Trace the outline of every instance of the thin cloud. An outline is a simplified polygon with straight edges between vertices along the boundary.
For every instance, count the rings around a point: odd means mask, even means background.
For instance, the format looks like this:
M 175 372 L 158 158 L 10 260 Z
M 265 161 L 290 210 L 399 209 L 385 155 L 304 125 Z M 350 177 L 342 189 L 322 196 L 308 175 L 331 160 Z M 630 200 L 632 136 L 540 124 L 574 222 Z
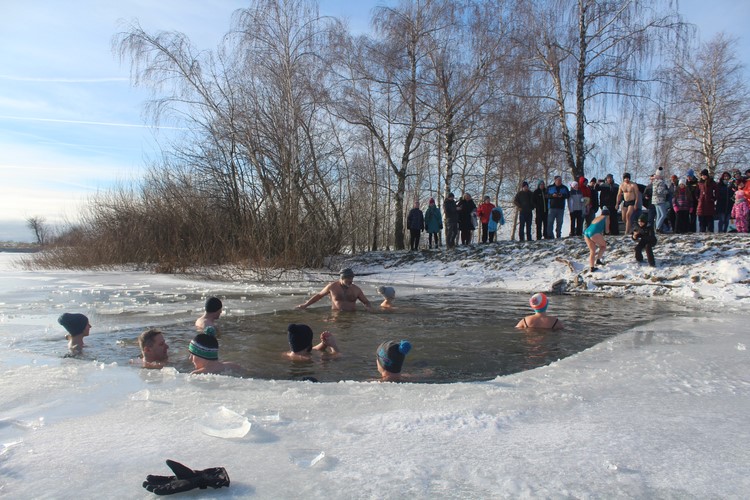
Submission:
M 153 128 L 153 125 L 141 124 L 135 124 L 112 122 L 103 122 L 80 120 L 59 119 L 49 118 L 39 118 L 12 116 L 0 115 L 0 119 L 37 122 L 60 123 L 103 126 L 132 128 Z M 181 127 L 159 126 L 158 129 L 175 130 L 189 130 L 189 129 Z
M 52 77 L 30 77 L 22 76 L 0 75 L 0 80 L 23 82 L 61 83 L 99 83 L 122 82 L 128 82 L 130 78 L 122 77 L 111 77 L 89 78 L 74 78 Z

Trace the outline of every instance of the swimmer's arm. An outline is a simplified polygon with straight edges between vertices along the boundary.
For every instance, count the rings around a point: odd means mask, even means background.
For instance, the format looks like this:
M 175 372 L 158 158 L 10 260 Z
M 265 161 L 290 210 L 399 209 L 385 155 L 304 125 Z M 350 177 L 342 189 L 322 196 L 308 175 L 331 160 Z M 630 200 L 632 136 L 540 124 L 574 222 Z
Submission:
M 306 302 L 297 306 L 298 309 L 304 309 L 320 300 L 330 293 L 330 289 L 331 285 L 329 284 L 317 294 L 313 296 Z
M 364 304 L 366 309 L 369 311 L 371 310 L 371 305 L 369 301 L 365 296 L 361 289 L 359 289 L 358 296 L 357 296 L 360 301 Z

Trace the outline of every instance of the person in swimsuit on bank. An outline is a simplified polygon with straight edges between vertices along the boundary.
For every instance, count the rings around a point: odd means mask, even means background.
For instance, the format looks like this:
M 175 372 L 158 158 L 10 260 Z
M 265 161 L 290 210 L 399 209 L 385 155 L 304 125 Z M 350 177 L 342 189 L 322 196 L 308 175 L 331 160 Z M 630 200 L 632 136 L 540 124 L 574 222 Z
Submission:
M 619 206 L 621 202 L 623 203 L 622 210 L 622 218 L 625 222 L 625 234 L 632 234 L 632 220 L 638 203 L 638 199 L 640 192 L 637 185 L 630 180 L 631 176 L 628 172 L 623 175 L 623 181 L 619 189 L 617 197 L 616 206 Z
M 535 314 L 524 317 L 516 326 L 516 328 L 523 329 L 531 328 L 544 329 L 563 329 L 565 325 L 556 317 L 545 314 L 549 303 L 546 295 L 540 292 L 532 296 L 529 303 Z
M 338 281 L 331 282 L 318 293 L 312 297 L 306 302 L 297 306 L 298 309 L 304 309 L 328 295 L 330 295 L 333 310 L 342 311 L 355 311 L 357 299 L 362 302 L 367 310 L 370 311 L 371 307 L 370 303 L 358 286 L 353 284 L 354 272 L 348 268 L 340 271 L 340 277 Z
M 584 230 L 584 239 L 590 251 L 589 259 L 590 271 L 593 272 L 599 270 L 595 265 L 605 266 L 603 258 L 607 245 L 603 235 L 609 233 L 609 224 L 610 218 L 608 209 L 604 208 L 599 216 L 595 217 L 589 227 Z

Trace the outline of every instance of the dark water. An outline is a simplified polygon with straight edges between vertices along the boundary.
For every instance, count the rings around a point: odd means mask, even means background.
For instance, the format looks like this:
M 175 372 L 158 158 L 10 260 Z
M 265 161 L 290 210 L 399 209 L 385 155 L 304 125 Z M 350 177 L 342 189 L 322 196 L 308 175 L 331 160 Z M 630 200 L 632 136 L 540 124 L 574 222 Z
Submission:
M 327 298 L 320 302 L 321 306 L 303 311 L 285 307 L 273 312 L 225 315 L 221 320 L 220 359 L 234 361 L 247 368 L 253 377 L 271 379 L 297 379 L 310 376 L 326 382 L 345 380 L 370 380 L 377 376 L 375 364 L 375 349 L 382 341 L 408 339 L 414 347 L 405 360 L 403 373 L 412 375 L 415 382 L 443 383 L 461 381 L 480 381 L 542 366 L 579 352 L 628 329 L 659 317 L 691 314 L 686 308 L 678 304 L 653 300 L 552 296 L 548 313 L 559 317 L 566 325 L 565 330 L 518 330 L 514 328 L 520 318 L 530 313 L 527 295 L 479 290 L 442 291 L 418 289 L 412 295 L 400 296 L 395 311 L 387 313 L 337 313 L 330 311 Z M 311 362 L 293 362 L 281 356 L 288 348 L 286 331 L 288 323 L 307 323 L 317 335 L 327 329 L 335 335 L 343 355 L 332 359 L 314 351 Z M 191 320 L 161 326 L 170 345 L 170 357 L 179 371 L 190 371 L 186 347 L 194 333 Z M 115 349 L 96 353 L 99 361 L 124 363 L 139 353 L 135 340 L 140 330 L 127 329 L 108 333 L 117 340 Z M 293 298 L 286 302 L 300 302 Z

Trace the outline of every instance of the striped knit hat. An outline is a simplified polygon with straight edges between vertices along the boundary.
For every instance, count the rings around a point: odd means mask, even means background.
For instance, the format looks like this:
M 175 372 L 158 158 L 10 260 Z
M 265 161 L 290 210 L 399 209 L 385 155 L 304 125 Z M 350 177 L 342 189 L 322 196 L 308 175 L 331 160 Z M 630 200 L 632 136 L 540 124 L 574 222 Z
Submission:
M 216 337 L 203 333 L 196 336 L 191 341 L 188 347 L 190 353 L 201 358 L 209 360 L 218 360 L 218 354 L 219 346 Z
M 533 295 L 529 302 L 532 309 L 536 312 L 545 312 L 547 308 L 548 304 L 548 300 L 545 294 L 540 292 Z

